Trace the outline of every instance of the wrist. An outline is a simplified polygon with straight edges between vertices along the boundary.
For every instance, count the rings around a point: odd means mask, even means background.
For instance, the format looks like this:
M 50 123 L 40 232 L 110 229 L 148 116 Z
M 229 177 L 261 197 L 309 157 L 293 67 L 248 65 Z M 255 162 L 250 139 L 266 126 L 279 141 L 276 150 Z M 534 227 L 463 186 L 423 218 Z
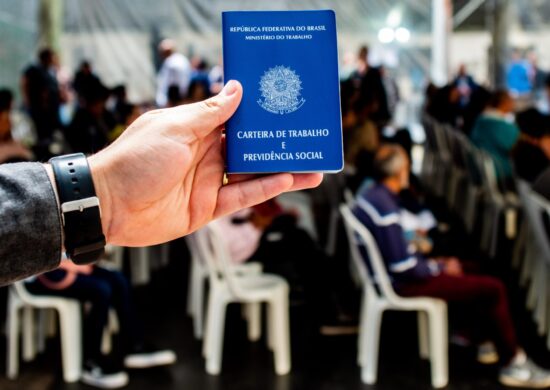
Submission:
M 94 156 L 88 157 L 88 162 L 96 194 L 99 199 L 101 211 L 101 221 L 103 233 L 107 242 L 111 242 L 112 201 L 106 179 L 107 173 L 107 169 L 101 161 Z

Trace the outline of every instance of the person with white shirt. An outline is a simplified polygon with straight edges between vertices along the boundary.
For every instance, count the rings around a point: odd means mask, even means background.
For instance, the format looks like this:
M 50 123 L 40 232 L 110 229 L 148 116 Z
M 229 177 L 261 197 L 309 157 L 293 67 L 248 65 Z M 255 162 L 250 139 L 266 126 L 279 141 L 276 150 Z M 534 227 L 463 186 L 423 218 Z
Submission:
M 164 39 L 158 46 L 160 55 L 163 59 L 157 78 L 157 84 L 156 103 L 158 107 L 166 107 L 168 102 L 168 91 L 170 87 L 175 85 L 179 87 L 180 96 L 186 96 L 191 78 L 192 69 L 189 60 L 183 54 L 176 52 L 176 45 L 174 41 L 170 39 Z

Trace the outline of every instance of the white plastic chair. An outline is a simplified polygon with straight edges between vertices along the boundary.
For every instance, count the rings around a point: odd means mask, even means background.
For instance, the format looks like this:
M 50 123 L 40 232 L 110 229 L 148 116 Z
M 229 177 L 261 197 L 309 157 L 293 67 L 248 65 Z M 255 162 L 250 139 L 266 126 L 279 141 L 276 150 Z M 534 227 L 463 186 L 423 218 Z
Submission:
M 245 303 L 248 312 L 249 340 L 258 340 L 261 334 L 260 311 L 262 303 L 268 303 L 267 318 L 267 339 L 269 348 L 274 352 L 275 371 L 279 375 L 286 375 L 291 368 L 288 300 L 289 288 L 287 282 L 279 276 L 267 274 L 239 274 L 235 268 L 231 266 L 222 236 L 214 222 L 194 234 L 196 238 L 197 246 L 208 267 L 210 283 L 205 337 L 203 352 L 206 358 L 206 371 L 212 375 L 218 375 L 221 370 L 225 324 L 226 308 L 229 303 Z
M 204 331 L 204 313 L 205 291 L 205 283 L 209 276 L 207 265 L 205 260 L 201 258 L 200 252 L 198 249 L 195 236 L 191 234 L 185 237 L 191 256 L 190 270 L 189 275 L 187 299 L 187 314 L 193 318 L 193 328 L 195 338 L 202 339 Z M 239 274 L 260 274 L 263 269 L 262 264 L 255 262 L 248 262 L 234 266 Z
M 432 386 L 436 388 L 446 387 L 448 380 L 448 351 L 447 304 L 442 300 L 424 297 L 412 298 L 404 298 L 397 295 L 393 289 L 375 240 L 363 224 L 357 220 L 347 205 L 341 205 L 340 210 L 344 219 L 352 257 L 364 283 L 360 320 L 360 330 L 358 350 L 358 362 L 362 369 L 362 381 L 366 384 L 375 384 L 377 379 L 380 327 L 384 311 L 389 310 L 418 311 L 419 339 L 419 350 L 421 358 L 430 358 L 431 364 L 431 378 Z M 373 275 L 369 273 L 359 250 L 359 245 L 363 245 L 367 252 Z
M 532 191 L 528 183 L 519 180 L 517 186 L 525 212 L 528 225 L 526 251 L 521 275 L 523 283 L 531 282 L 528 288 L 527 301 L 527 308 L 533 311 L 534 319 L 538 326 L 539 336 L 548 333 L 548 345 L 550 345 L 550 298 L 550 287 L 549 283 L 550 275 L 550 241 L 543 223 L 543 216 L 550 216 L 550 203 L 539 195 Z
M 19 315 L 20 309 L 25 309 L 25 313 L 32 313 L 32 308 L 55 309 L 59 314 L 63 376 L 65 382 L 75 382 L 80 379 L 82 367 L 81 308 L 78 301 L 65 298 L 45 296 L 36 296 L 29 293 L 26 289 L 23 282 L 17 282 L 9 287 L 7 322 L 8 341 L 7 346 L 7 376 L 11 379 L 17 378 L 19 370 L 19 339 L 20 319 Z M 24 322 L 26 330 L 24 330 L 25 344 L 32 343 L 32 328 L 28 329 L 32 323 L 32 318 L 26 318 Z M 24 347 L 27 358 L 32 358 L 33 352 L 30 351 L 30 347 Z

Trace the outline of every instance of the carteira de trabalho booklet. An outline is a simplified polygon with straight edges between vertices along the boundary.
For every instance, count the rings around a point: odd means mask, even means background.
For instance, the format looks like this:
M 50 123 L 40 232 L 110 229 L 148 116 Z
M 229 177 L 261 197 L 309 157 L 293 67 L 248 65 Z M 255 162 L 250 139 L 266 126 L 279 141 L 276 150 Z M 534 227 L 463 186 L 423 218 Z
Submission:
M 243 87 L 243 99 L 238 109 L 226 125 L 226 173 L 311 172 L 337 172 L 343 168 L 342 136 L 335 13 L 330 10 L 312 11 L 231 11 L 222 13 L 224 77 L 226 81 L 233 79 L 240 81 Z

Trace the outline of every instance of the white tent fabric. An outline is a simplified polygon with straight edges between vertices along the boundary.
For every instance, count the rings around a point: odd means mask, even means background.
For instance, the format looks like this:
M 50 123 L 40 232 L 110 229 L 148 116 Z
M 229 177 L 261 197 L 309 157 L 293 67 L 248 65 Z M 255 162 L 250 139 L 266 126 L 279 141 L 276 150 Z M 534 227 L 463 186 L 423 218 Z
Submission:
M 108 86 L 124 82 L 128 87 L 129 99 L 137 101 L 150 100 L 154 96 L 155 70 L 158 65 L 156 45 L 163 38 L 174 38 L 184 55 L 205 57 L 211 64 L 219 63 L 221 55 L 221 12 L 225 10 L 237 10 L 334 9 L 337 16 L 341 59 L 345 49 L 355 51 L 359 45 L 375 41 L 377 31 L 385 25 L 386 16 L 395 8 L 395 2 L 388 0 L 349 0 L 345 1 L 317 0 L 284 0 L 268 1 L 246 0 L 93 0 L 65 0 L 65 23 L 62 44 L 62 60 L 69 70 L 74 70 L 83 59 L 90 59 L 99 75 Z M 402 1 L 399 6 L 403 25 L 414 27 L 415 31 L 428 31 L 430 11 L 428 5 L 421 5 L 416 0 Z M 404 57 L 421 69 L 426 69 L 428 62 L 428 53 L 405 51 Z

